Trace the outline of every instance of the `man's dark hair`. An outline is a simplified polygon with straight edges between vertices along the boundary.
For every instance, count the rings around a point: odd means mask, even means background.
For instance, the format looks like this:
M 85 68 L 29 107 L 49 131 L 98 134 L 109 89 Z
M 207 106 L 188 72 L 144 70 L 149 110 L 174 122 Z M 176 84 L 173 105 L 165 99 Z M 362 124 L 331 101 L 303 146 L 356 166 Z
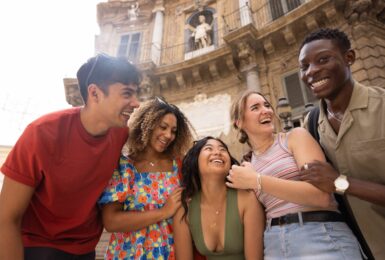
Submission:
M 301 45 L 300 50 L 301 50 L 304 45 L 312 41 L 325 39 L 330 40 L 337 44 L 341 51 L 341 52 L 345 53 L 347 51 L 351 48 L 351 44 L 350 41 L 345 33 L 337 29 L 325 28 L 321 28 L 311 33 L 307 36 L 306 36 Z
M 90 58 L 87 62 L 80 67 L 77 73 L 77 76 L 80 92 L 84 102 L 86 104 L 88 96 L 88 86 L 93 83 L 99 86 L 103 93 L 108 94 L 108 89 L 109 85 L 116 83 L 121 83 L 127 85 L 132 84 L 139 85 L 141 81 L 141 75 L 138 69 L 126 59 L 113 57 L 106 54 L 99 54 L 94 57 Z

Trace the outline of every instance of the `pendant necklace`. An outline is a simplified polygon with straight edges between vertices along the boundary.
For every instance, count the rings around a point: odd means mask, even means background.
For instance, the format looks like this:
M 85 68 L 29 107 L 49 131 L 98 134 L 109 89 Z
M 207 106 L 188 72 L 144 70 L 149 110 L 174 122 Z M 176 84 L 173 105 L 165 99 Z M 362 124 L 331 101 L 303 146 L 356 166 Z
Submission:
M 331 112 L 326 106 L 327 113 L 330 114 L 328 115 L 335 119 L 339 122 L 341 123 L 342 121 L 342 119 L 338 117 L 335 113 Z

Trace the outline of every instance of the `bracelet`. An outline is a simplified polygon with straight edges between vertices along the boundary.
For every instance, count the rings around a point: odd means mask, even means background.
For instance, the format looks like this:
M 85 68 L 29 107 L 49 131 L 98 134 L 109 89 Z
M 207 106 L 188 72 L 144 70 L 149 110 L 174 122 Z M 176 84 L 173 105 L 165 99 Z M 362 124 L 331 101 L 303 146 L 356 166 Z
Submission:
M 259 173 L 257 173 L 257 192 L 262 192 L 262 185 L 261 174 Z

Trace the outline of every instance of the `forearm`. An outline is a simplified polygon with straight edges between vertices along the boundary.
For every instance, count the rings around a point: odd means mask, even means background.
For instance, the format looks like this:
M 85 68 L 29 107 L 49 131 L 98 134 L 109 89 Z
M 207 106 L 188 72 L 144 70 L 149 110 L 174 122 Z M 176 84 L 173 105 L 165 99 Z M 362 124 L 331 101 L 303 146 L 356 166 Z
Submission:
M 280 199 L 301 205 L 316 207 L 328 207 L 330 204 L 330 194 L 329 194 L 318 189 L 312 185 L 306 182 L 298 181 L 285 180 L 270 176 L 261 176 L 262 191 Z M 255 186 L 257 187 L 257 183 Z
M 359 198 L 363 200 L 368 201 L 372 203 L 380 205 L 385 207 L 385 185 L 382 185 L 377 183 L 365 181 L 353 178 L 348 177 L 349 184 L 349 188 L 346 190 L 346 194 L 348 194 Z
M 139 230 L 145 227 L 163 220 L 167 218 L 167 214 L 161 209 L 150 210 L 141 212 L 127 211 L 117 211 L 113 214 L 109 214 L 108 216 L 103 216 L 103 220 L 105 228 L 109 232 L 129 232 Z
M 2 222 L 0 225 L 0 260 L 6 260 L 11 259 L 20 260 L 24 259 L 24 251 L 21 236 L 20 225 L 13 223 L 8 223 Z

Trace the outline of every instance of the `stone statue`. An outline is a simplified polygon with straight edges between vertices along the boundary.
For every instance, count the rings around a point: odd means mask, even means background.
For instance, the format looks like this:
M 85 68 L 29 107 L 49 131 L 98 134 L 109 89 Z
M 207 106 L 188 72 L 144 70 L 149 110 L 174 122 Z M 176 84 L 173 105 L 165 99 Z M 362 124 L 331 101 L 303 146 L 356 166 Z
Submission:
M 209 25 L 206 21 L 206 17 L 203 15 L 199 15 L 199 25 L 198 25 L 194 28 L 195 27 L 190 27 L 190 31 L 191 29 L 193 31 L 191 35 L 194 39 L 195 46 L 199 49 L 207 47 L 211 45 L 212 43 L 210 34 L 212 29 L 211 25 Z
M 139 3 L 137 1 L 134 5 L 133 3 L 128 10 L 128 15 L 129 21 L 133 21 L 137 20 L 138 14 Z

